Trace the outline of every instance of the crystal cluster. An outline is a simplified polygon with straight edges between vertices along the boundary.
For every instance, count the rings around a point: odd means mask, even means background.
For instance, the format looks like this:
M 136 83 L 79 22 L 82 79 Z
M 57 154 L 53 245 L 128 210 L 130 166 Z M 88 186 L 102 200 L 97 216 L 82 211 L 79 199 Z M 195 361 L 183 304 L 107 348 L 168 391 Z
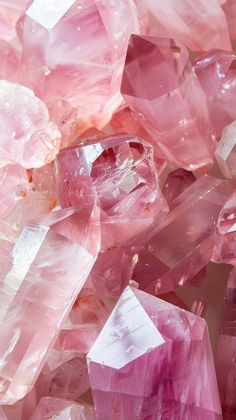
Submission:
M 37 0 L 0 0 L 0 420 L 236 420 L 236 82 L 235 39 L 236 9 L 234 0 Z

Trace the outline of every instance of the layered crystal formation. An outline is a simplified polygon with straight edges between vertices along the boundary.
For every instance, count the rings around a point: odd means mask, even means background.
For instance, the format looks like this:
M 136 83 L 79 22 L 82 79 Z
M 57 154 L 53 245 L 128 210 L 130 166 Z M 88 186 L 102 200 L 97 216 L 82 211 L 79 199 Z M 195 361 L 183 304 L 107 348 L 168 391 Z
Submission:
M 233 191 L 233 185 L 228 181 L 221 180 L 208 176 L 204 176 L 198 180 L 182 194 L 173 201 L 170 208 L 172 210 L 166 219 L 164 225 L 145 245 L 142 249 L 139 255 L 139 260 L 133 277 L 140 285 L 142 289 L 158 295 L 164 293 L 172 291 L 177 288 L 182 286 L 203 268 L 204 268 L 211 258 L 213 250 L 215 225 L 222 207 L 225 203 L 229 194 Z
M 114 419 L 157 418 L 176 420 L 186 418 L 221 419 L 221 410 L 214 368 L 207 327 L 204 320 L 192 314 L 138 290 L 127 287 L 122 294 L 101 333 L 87 356 L 90 380 L 96 409 L 97 419 L 110 418 Z
M 211 136 L 211 129 L 208 114 L 206 99 L 193 70 L 188 53 L 184 46 L 172 39 L 164 38 L 140 36 L 133 35 L 130 40 L 123 77 L 121 91 L 128 105 L 136 114 L 140 122 L 149 134 L 153 143 L 163 157 L 188 170 L 192 170 L 212 164 L 212 155 L 214 148 L 214 142 Z M 133 74 L 137 74 L 139 78 L 134 78 Z M 201 102 L 201 107 L 197 106 Z
M 24 82 L 34 90 L 38 96 L 46 100 L 64 99 L 77 108 L 81 127 L 94 126 L 101 127 L 107 123 L 115 109 L 121 104 L 120 86 L 129 34 L 139 32 L 139 27 L 136 9 L 132 0 L 121 0 L 117 3 L 112 0 L 83 0 L 79 2 L 71 0 L 64 1 L 60 5 L 52 4 L 45 0 L 35 0 L 28 8 L 24 17 L 19 26 L 19 31 L 23 46 L 23 58 Z
M 0 328 L 0 351 L 1 365 L 0 369 L 1 387 L 1 393 L 0 398 L 1 404 L 11 404 L 24 397 L 29 392 L 41 370 L 49 350 L 55 342 L 64 318 L 68 314 L 96 259 L 100 244 L 100 236 L 97 210 L 92 205 L 89 216 L 87 207 L 85 212 L 83 207 L 77 210 L 70 209 L 55 211 L 36 224 L 32 224 L 24 228 L 9 257 L 9 262 L 1 266 L 1 283 L 0 294 L 2 303 L 0 314 L 1 323 Z

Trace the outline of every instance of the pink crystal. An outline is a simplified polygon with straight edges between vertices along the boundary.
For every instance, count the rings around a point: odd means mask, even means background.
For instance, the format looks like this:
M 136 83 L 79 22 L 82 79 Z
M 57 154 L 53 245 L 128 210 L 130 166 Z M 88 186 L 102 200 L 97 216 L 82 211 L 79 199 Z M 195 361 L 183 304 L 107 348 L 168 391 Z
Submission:
M 34 187 L 36 190 L 41 192 L 47 196 L 49 198 L 56 201 L 57 200 L 56 183 L 54 171 L 54 167 L 53 163 L 50 163 L 46 165 L 41 167 L 42 168 L 37 168 L 32 171 L 32 180 Z
M 21 78 L 20 58 L 20 54 L 19 53 L 13 46 L 2 39 L 0 41 L 0 79 L 8 80 L 8 81 L 12 82 L 19 83 Z
M 233 190 L 233 185 L 228 181 L 219 180 L 206 175 L 198 180 L 182 194 L 174 200 L 170 206 L 172 210 L 167 217 L 163 227 L 159 227 L 159 232 L 149 240 L 143 248 L 139 255 L 139 260 L 133 277 L 139 284 L 142 289 L 157 295 L 171 291 L 179 287 L 181 287 L 203 268 L 207 265 L 212 256 L 214 242 L 213 238 L 215 227 L 219 214 L 229 195 Z
M 231 50 L 231 45 L 226 18 L 222 9 L 219 4 L 218 0 L 198 0 L 196 3 L 191 0 L 181 0 L 177 1 L 173 0 L 158 1 L 154 0 L 147 0 L 147 3 L 151 11 L 162 24 L 169 32 L 172 36 L 178 39 L 191 49 L 195 51 L 208 50 L 215 48 Z
M 220 169 L 223 175 L 227 178 L 236 178 L 236 121 L 224 128 L 221 140 L 218 144 L 215 153 L 216 159 L 218 163 Z
M 89 389 L 89 381 L 87 369 L 85 356 L 78 356 L 78 352 L 76 357 L 72 358 L 58 367 L 52 371 L 48 372 L 42 372 L 38 380 L 36 385 L 37 393 L 37 397 L 41 397 L 45 396 L 49 397 L 55 397 L 65 399 L 76 400 Z
M 168 204 L 171 204 L 174 199 L 176 198 L 190 186 L 194 183 L 196 179 L 192 172 L 187 171 L 182 169 L 178 169 L 176 170 L 171 172 L 168 176 L 162 190 L 164 196 Z
M 214 248 L 213 252 L 212 261 L 219 263 L 225 262 L 226 263 L 236 264 L 236 241 L 235 243 L 236 235 L 235 229 L 236 215 L 236 192 L 233 192 L 221 210 L 217 221 L 214 242 Z
M 0 132 L 1 136 L 0 159 L 0 164 L 17 163 L 21 164 L 25 168 L 39 167 L 53 160 L 59 148 L 60 140 L 60 134 L 57 128 L 53 123 L 49 121 L 49 117 L 47 109 L 41 100 L 38 99 L 31 90 L 20 85 L 13 84 L 2 80 L 0 82 L 0 119 L 1 123 Z
M 235 362 L 236 348 L 236 269 L 234 268 L 231 272 L 228 281 L 224 301 L 224 305 L 223 314 L 218 342 L 217 356 L 216 361 L 216 366 L 220 393 L 222 402 L 223 410 L 226 419 L 230 420 L 235 418 L 236 406 L 236 366 Z
M 95 412 L 93 407 L 88 405 L 79 404 L 75 402 L 71 401 L 67 401 L 62 399 L 53 398 L 47 397 L 49 398 L 42 398 L 38 406 L 30 419 L 31 420 L 45 420 L 49 419 L 60 420 L 96 420 Z
M 0 211 L 0 217 L 5 218 L 13 208 L 17 201 L 21 200 L 25 196 L 27 195 L 29 188 L 27 173 L 24 168 L 17 164 L 10 164 L 0 168 L 0 200 L 1 204 Z
M 226 16 L 228 25 L 229 31 L 232 41 L 235 41 L 236 37 L 236 28 L 235 24 L 236 14 L 236 4 L 234 0 L 226 0 L 223 5 L 223 9 Z
M 90 380 L 96 411 L 97 419 L 115 419 L 157 418 L 176 420 L 199 418 L 207 420 L 212 419 L 221 419 L 221 410 L 207 326 L 204 320 L 192 314 L 136 289 L 127 287 L 123 293 L 99 336 L 87 357 Z
M 181 44 L 171 39 L 154 37 L 138 36 L 133 35 L 130 40 L 122 84 L 121 91 L 129 107 L 136 112 L 137 117 L 151 137 L 154 145 L 165 158 L 188 170 L 192 170 L 211 164 L 214 147 L 214 143 L 212 139 L 206 99 L 192 68 L 187 50 Z
M 195 58 L 194 65 L 195 72 L 205 93 L 207 98 L 210 118 L 217 138 L 220 138 L 223 128 L 228 124 L 236 120 L 235 101 L 236 86 L 235 55 L 230 52 L 214 50 Z
M 130 0 L 121 0 L 117 3 L 112 0 L 83 0 L 79 2 L 71 0 L 63 1 L 56 5 L 50 3 L 46 0 L 35 0 L 29 7 L 24 18 L 19 27 L 19 32 L 22 39 L 23 49 L 24 80 L 26 84 L 33 88 L 37 95 L 47 101 L 60 99 L 65 100 L 78 110 L 79 121 L 81 129 L 91 126 L 102 127 L 108 122 L 112 114 L 121 103 L 120 86 L 129 34 L 139 32 L 139 28 L 135 4 Z
M 16 243 L 10 256 L 11 266 L 7 274 L 3 273 L 0 293 L 2 303 L 0 313 L 0 357 L 2 362 L 0 370 L 1 386 L 0 404 L 12 404 L 26 395 L 33 386 L 47 356 L 48 352 L 56 340 L 60 327 L 70 310 L 96 259 L 100 244 L 99 224 L 98 219 L 99 215 L 95 207 L 91 205 L 90 212 L 81 207 L 77 212 L 73 209 L 54 211 L 36 224 L 32 224 L 25 228 Z

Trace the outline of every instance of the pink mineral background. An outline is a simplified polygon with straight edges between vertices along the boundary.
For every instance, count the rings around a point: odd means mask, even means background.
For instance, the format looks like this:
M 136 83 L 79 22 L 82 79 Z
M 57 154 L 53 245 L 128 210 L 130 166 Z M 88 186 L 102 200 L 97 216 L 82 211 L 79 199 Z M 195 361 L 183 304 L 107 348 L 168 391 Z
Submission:
M 236 420 L 236 54 L 236 0 L 0 0 L 0 420 Z

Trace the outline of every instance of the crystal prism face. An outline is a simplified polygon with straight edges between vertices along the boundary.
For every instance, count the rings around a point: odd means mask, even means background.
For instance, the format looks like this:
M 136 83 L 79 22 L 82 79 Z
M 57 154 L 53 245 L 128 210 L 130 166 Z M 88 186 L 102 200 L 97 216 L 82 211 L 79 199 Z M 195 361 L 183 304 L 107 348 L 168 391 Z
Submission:
M 93 205 L 88 216 L 88 209 L 81 208 L 76 211 L 74 209 L 58 210 L 46 216 L 37 224 L 32 224 L 24 228 L 9 257 L 9 263 L 1 266 L 1 277 L 0 298 L 3 303 L 0 310 L 0 332 L 1 384 L 0 400 L 1 404 L 12 404 L 26 395 L 32 387 L 40 372 L 50 349 L 55 342 L 61 326 L 66 316 L 69 312 L 95 261 L 100 247 L 100 235 L 99 212 Z
M 192 172 L 187 171 L 180 168 L 176 170 L 171 172 L 168 176 L 162 190 L 164 196 L 168 204 L 171 205 L 171 204 L 175 198 L 176 198 L 196 181 L 196 179 Z
M 29 188 L 26 169 L 17 164 L 10 164 L 0 168 L 0 198 L 1 204 L 0 213 L 0 217 L 4 219 L 21 199 L 26 196 L 29 191 Z
M 227 178 L 236 178 L 236 122 L 234 122 L 228 126 L 224 128 L 221 140 L 218 144 L 215 153 L 216 159 L 218 163 L 220 169 L 223 175 Z
M 223 411 L 225 418 L 233 419 L 234 414 L 236 410 L 236 403 L 235 399 L 236 387 L 236 369 L 235 365 L 236 343 L 236 271 L 235 267 L 230 273 L 224 298 L 224 303 L 223 314 L 221 322 L 220 333 L 218 340 L 218 344 L 216 362 L 216 369 Z
M 164 225 L 144 246 L 139 255 L 139 259 L 133 278 L 139 283 L 141 288 L 153 294 L 160 294 L 172 291 L 176 288 L 181 287 L 203 268 L 207 265 L 212 256 L 214 242 L 213 238 L 215 229 L 215 225 L 222 207 L 227 200 L 228 194 L 232 193 L 233 189 L 233 184 L 229 181 L 220 180 L 209 176 L 204 176 L 195 182 L 192 186 L 188 188 L 172 202 L 170 209 L 172 210 L 167 217 Z
M 68 149 L 62 150 L 57 157 L 57 180 L 60 204 L 64 207 L 79 205 L 85 202 L 89 203 L 97 202 L 102 212 L 103 228 L 104 232 L 103 237 L 109 243 L 109 238 L 117 237 L 116 243 L 127 243 L 129 239 L 139 235 L 167 212 L 167 207 L 159 187 L 157 174 L 152 147 L 139 138 L 126 135 L 119 135 L 115 137 L 104 138 L 98 142 L 85 143 Z M 114 243 L 109 246 L 114 248 Z
M 236 234 L 236 194 L 234 191 L 220 211 L 216 226 L 216 229 L 214 241 L 214 248 L 213 252 L 212 261 L 219 263 L 229 263 L 235 265 L 236 259 L 236 248 L 235 244 Z
M 49 397 L 41 399 L 39 404 L 35 410 L 29 420 L 46 420 L 50 418 L 56 420 L 96 420 L 95 412 L 93 407 L 88 405 L 79 404 L 72 401 L 67 401 L 62 399 L 56 398 L 52 398 Z
M 188 170 L 192 170 L 211 164 L 214 145 L 211 135 L 211 131 L 206 100 L 205 96 L 193 71 L 187 50 L 179 43 L 171 39 L 148 36 L 141 36 L 131 35 L 122 82 L 121 91 L 129 107 L 135 112 L 137 117 L 150 136 L 154 145 L 165 159 L 174 162 L 179 166 Z
M 221 411 L 213 361 L 206 323 L 203 319 L 143 292 L 128 287 L 122 294 L 108 320 L 89 353 L 87 357 L 90 380 L 96 411 L 97 419 L 112 418 L 112 419 L 159 418 L 175 420 L 186 418 L 221 419 Z
M 177 2 L 174 0 L 168 0 L 164 2 L 158 2 L 154 0 L 147 0 L 147 3 L 151 11 L 173 37 L 179 40 L 192 50 L 195 51 L 209 50 L 214 48 L 231 50 L 231 45 L 226 18 L 218 0 L 210 0 L 207 2 L 200 0 L 196 3 L 194 3 L 190 0 L 181 0 Z
M 196 58 L 193 64 L 195 72 L 204 91 L 208 101 L 208 106 L 210 118 L 216 137 L 220 139 L 225 126 L 236 120 L 235 102 L 235 94 L 236 90 L 235 85 L 236 72 L 235 55 L 231 52 L 212 50 Z
M 78 109 L 79 120 L 82 129 L 92 126 L 101 127 L 108 122 L 112 114 L 121 103 L 120 86 L 128 39 L 131 33 L 138 33 L 139 28 L 136 10 L 132 0 L 122 0 L 117 3 L 112 0 L 88 0 L 76 1 L 68 0 L 61 2 L 48 2 L 44 0 L 35 0 L 27 10 L 23 20 L 19 24 L 19 31 L 23 46 L 23 56 L 24 80 L 25 84 L 33 88 L 37 95 L 47 102 L 59 98 L 65 100 Z

